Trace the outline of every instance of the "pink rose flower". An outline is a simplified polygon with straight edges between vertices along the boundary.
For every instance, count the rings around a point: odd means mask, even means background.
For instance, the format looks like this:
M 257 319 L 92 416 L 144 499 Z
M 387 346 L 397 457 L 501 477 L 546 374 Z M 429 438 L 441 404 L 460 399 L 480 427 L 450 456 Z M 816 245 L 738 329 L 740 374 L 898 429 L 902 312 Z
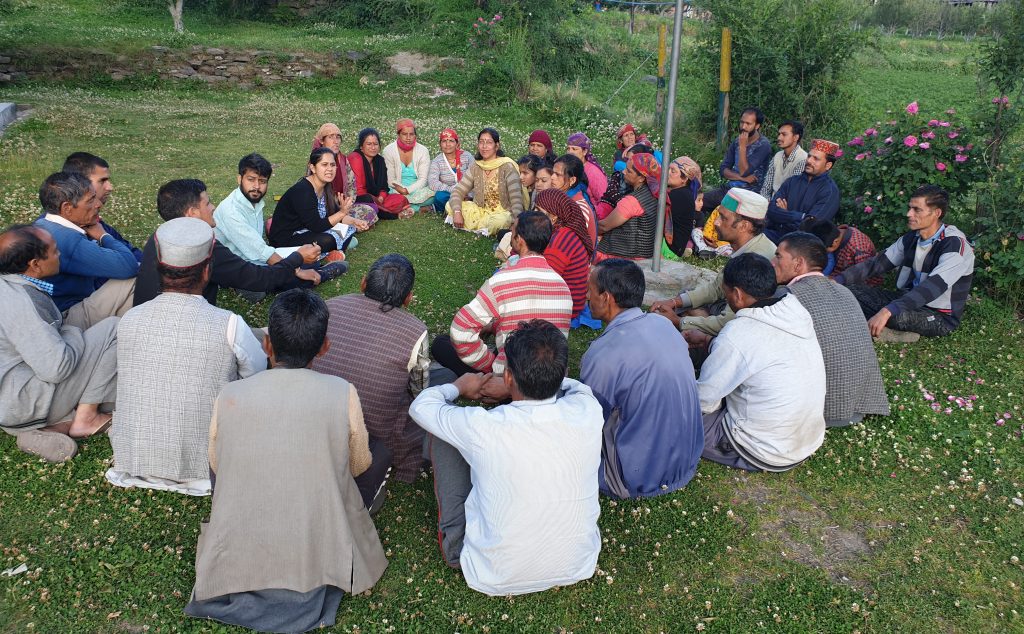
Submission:
M 859 153 L 853 158 L 858 161 L 863 160 L 867 155 L 868 154 L 863 153 Z
M 918 103 L 915 101 L 907 105 L 906 110 L 907 114 L 915 115 L 918 113 L 919 109 Z
M 843 156 L 844 153 L 841 149 L 836 151 L 835 156 L 837 158 L 839 158 Z
M 914 135 L 909 135 L 904 138 L 903 142 L 906 147 L 912 147 L 917 146 L 918 140 Z
M 919 147 L 926 150 L 930 148 L 930 143 L 926 142 L 921 142 L 923 143 L 920 143 Z
M 863 211 L 865 214 L 869 214 L 873 212 L 873 208 L 870 206 L 865 206 Z
M 931 127 L 936 127 L 939 123 L 937 119 L 933 119 L 929 121 L 927 125 Z
M 869 128 L 864 132 L 865 136 L 873 137 L 878 135 L 878 130 L 874 128 Z
M 959 133 L 956 131 L 952 131 L 947 134 L 948 139 L 954 139 L 958 137 Z
M 942 121 L 938 123 L 940 127 L 950 127 L 950 122 L 946 121 Z
M 946 170 L 946 165 L 941 162 L 937 162 L 936 161 L 935 166 L 938 171 L 943 172 Z
M 929 131 L 925 131 L 925 132 L 921 134 L 921 138 L 928 139 L 934 139 L 936 135 L 935 136 L 934 132 Z
M 966 162 L 968 160 L 968 156 L 963 154 L 956 154 L 955 157 L 955 162 L 960 163 Z
M 885 145 L 886 144 L 892 144 L 893 142 L 893 138 L 891 135 L 884 140 Z
M 848 146 L 862 146 L 864 143 L 862 136 L 856 136 L 847 143 Z

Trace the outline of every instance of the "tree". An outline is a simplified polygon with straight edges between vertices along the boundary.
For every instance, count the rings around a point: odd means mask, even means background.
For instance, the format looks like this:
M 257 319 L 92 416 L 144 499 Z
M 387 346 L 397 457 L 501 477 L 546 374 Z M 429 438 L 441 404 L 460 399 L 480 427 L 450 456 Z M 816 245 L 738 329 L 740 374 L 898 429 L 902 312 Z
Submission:
M 168 9 L 173 19 L 174 29 L 176 33 L 184 33 L 184 28 L 182 16 L 183 12 L 183 0 L 168 0 Z

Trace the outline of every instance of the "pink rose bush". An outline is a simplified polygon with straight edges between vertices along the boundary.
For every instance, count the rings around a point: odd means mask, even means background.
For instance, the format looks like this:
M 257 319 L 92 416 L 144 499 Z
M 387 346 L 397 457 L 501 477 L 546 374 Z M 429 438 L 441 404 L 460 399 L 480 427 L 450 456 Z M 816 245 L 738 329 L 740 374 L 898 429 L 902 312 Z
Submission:
M 905 107 L 895 120 L 881 121 L 851 136 L 845 145 L 856 148 L 855 160 L 836 163 L 836 177 L 844 196 L 842 207 L 858 214 L 873 226 L 863 227 L 887 244 L 903 233 L 906 226 L 907 193 L 924 184 L 940 185 L 948 191 L 954 204 L 959 202 L 983 175 L 983 164 L 980 151 L 974 151 L 970 130 L 957 116 L 955 109 L 947 109 L 939 116 L 923 111 L 919 103 L 915 101 Z M 863 201 L 872 198 L 870 207 Z

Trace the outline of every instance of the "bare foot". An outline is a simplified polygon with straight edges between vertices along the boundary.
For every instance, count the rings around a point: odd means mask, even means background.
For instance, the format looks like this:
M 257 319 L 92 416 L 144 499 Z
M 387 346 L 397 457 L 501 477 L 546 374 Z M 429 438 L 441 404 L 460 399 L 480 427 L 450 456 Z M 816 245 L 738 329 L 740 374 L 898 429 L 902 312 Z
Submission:
M 81 408 L 76 414 L 75 418 L 67 434 L 73 438 L 86 438 L 106 431 L 112 420 L 112 414 L 96 412 L 81 412 Z

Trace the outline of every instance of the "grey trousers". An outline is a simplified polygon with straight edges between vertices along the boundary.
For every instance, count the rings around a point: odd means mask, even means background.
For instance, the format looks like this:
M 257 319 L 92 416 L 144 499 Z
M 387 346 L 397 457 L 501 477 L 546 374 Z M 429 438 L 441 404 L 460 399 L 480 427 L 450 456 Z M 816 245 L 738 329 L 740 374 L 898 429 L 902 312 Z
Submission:
M 122 317 L 133 305 L 136 277 L 122 280 L 110 279 L 88 297 L 64 312 L 64 325 L 75 326 L 85 331 L 106 318 L 113 316 Z
M 46 424 L 53 424 L 68 419 L 75 408 L 80 404 L 100 404 L 106 410 L 112 409 L 116 399 L 117 355 L 117 345 L 116 338 L 118 321 L 118 317 L 108 317 L 83 332 L 85 348 L 74 372 L 57 386 L 53 395 Z
M 734 468 L 755 472 L 760 472 L 762 469 L 750 463 L 738 453 L 725 432 L 724 425 L 726 410 L 724 406 L 719 409 L 703 415 L 704 435 L 704 448 L 702 454 L 702 458 Z
M 466 530 L 465 502 L 472 488 L 469 465 L 456 448 L 428 433 L 425 438 L 425 453 L 432 463 L 434 476 L 434 487 L 438 510 L 438 539 L 444 560 L 451 567 L 460 568 L 460 557 Z

